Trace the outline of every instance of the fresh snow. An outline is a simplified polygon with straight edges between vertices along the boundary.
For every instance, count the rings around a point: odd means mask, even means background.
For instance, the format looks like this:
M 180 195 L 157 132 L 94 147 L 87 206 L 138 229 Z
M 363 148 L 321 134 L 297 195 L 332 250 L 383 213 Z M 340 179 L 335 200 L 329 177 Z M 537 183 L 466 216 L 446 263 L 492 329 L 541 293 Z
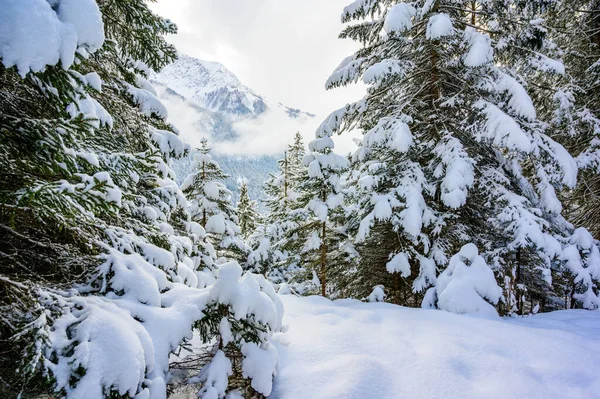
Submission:
M 134 101 L 139 107 L 141 112 L 148 116 L 152 116 L 154 114 L 163 119 L 167 117 L 168 113 L 166 108 L 164 104 L 151 92 L 145 89 L 137 88 L 131 85 L 128 90 Z
M 404 3 L 400 3 L 393 6 L 389 9 L 388 13 L 384 22 L 383 28 L 385 32 L 389 34 L 395 32 L 401 32 L 406 31 L 411 29 L 412 25 L 412 17 L 414 17 L 416 13 L 416 9 L 412 5 Z
M 502 295 L 502 290 L 497 283 L 493 271 L 479 254 L 478 249 L 474 244 L 470 243 L 463 246 L 459 252 L 451 258 L 448 266 L 437 278 L 435 287 L 430 289 L 437 297 L 437 308 L 459 314 L 472 314 L 484 317 L 495 318 L 499 317 L 495 307 L 489 303 L 497 304 Z M 428 293 L 422 307 L 432 308 L 432 294 Z
M 53 1 L 39 0 L 3 0 L 0 6 L 0 58 L 6 68 L 16 66 L 20 75 L 24 77 L 29 71 L 38 72 L 44 70 L 47 65 L 55 65 L 60 61 L 63 68 L 67 69 L 74 63 L 76 50 L 94 52 L 104 44 L 104 27 L 98 6 L 94 0 L 57 0 Z
M 454 34 L 454 28 L 451 21 L 450 17 L 446 14 L 440 13 L 442 14 L 437 14 L 430 17 L 427 25 L 426 34 L 426 38 L 432 40 L 437 40 L 443 38 L 441 37 L 450 36 Z
M 488 35 L 478 32 L 473 28 L 468 27 L 465 31 L 464 38 L 468 44 L 469 50 L 463 59 L 464 65 L 471 67 L 478 67 L 493 61 L 493 49 L 491 43 L 491 39 Z
M 285 308 L 284 322 L 289 328 L 287 333 L 275 335 L 276 346 L 280 354 L 279 365 L 271 399 L 326 399 L 335 398 L 354 399 L 377 398 L 477 398 L 524 398 L 533 399 L 598 398 L 600 390 L 600 339 L 600 312 L 577 310 L 560 311 L 527 317 L 489 320 L 435 310 L 409 308 L 383 303 L 365 303 L 355 300 L 332 301 L 317 296 L 300 298 L 285 294 L 282 298 Z M 377 301 L 379 292 L 375 292 L 372 299 Z

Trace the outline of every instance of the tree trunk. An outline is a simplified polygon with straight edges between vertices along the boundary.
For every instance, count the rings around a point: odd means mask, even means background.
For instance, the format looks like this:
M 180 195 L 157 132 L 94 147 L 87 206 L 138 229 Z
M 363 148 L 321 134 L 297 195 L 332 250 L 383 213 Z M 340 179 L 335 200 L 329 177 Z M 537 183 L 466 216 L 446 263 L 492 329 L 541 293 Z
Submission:
M 322 222 L 322 234 L 321 239 L 322 237 L 321 250 L 321 288 L 322 296 L 326 298 L 326 260 L 327 256 L 326 233 L 326 222 Z
M 288 151 L 284 152 L 284 202 L 287 198 L 288 184 L 288 165 L 287 152 Z
M 520 283 L 521 285 L 521 248 L 517 248 L 516 259 L 517 264 L 516 271 L 516 291 L 518 296 L 517 299 L 518 309 L 517 313 L 520 315 L 523 315 L 523 295 L 522 291 L 519 286 Z
M 207 218 L 207 214 L 206 209 L 203 209 L 203 213 L 202 224 L 203 228 L 206 228 Z M 206 164 L 207 163 L 203 162 L 202 167 L 202 177 L 204 184 L 206 180 Z
M 439 82 L 440 78 L 439 73 L 437 66 L 439 60 L 439 56 L 436 49 L 437 42 L 432 44 L 431 48 L 430 59 L 430 71 L 431 75 L 430 100 L 430 105 L 433 110 L 435 108 L 436 100 L 440 98 L 440 93 Z M 432 10 L 434 12 L 438 12 L 438 5 L 436 1 Z

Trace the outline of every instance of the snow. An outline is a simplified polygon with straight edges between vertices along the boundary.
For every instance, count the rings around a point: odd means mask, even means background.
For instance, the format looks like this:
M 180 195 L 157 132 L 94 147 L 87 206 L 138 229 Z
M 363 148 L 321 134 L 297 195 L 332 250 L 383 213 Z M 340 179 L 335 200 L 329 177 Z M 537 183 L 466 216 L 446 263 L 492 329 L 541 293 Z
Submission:
M 86 372 L 75 388 L 68 390 L 70 399 L 104 399 L 103 388 L 105 383 L 110 380 L 122 395 L 128 394 L 133 397 L 137 393 L 139 383 L 144 380 L 146 366 L 152 368 L 154 354 L 150 336 L 140 323 L 136 322 L 126 310 L 120 308 L 114 304 L 95 297 L 89 297 L 84 311 L 74 309 L 57 320 L 48 338 L 56 351 L 68 353 L 73 345 L 78 342 L 71 356 L 61 357 L 57 363 L 46 361 L 45 365 L 51 370 L 57 381 L 57 387 L 64 388 L 69 387 L 70 367 L 76 368 L 78 364 L 86 368 Z M 69 327 L 79 322 L 74 336 Z
M 281 329 L 281 319 L 283 315 L 283 306 L 279 297 L 275 292 L 272 286 L 260 275 L 254 275 L 247 273 L 242 276 L 243 271 L 237 262 L 229 262 L 220 266 L 218 270 L 218 277 L 216 283 L 210 287 L 210 292 L 213 299 L 220 303 L 230 305 L 234 316 L 237 320 L 251 316 L 257 321 L 263 323 L 269 326 L 273 332 Z
M 575 293 L 575 298 L 581 302 L 584 308 L 593 310 L 600 308 L 600 299 L 593 290 L 595 286 L 594 281 L 600 282 L 600 251 L 595 243 L 593 238 L 587 229 L 581 227 L 574 230 L 570 238 L 570 244 L 565 247 L 562 252 L 561 257 L 564 262 L 567 269 L 575 276 L 574 283 L 580 286 L 583 293 L 579 292 Z
M 448 267 L 438 276 L 435 288 L 438 301 L 436 306 L 440 309 L 455 313 L 466 313 L 475 314 L 485 317 L 498 317 L 497 310 L 483 298 L 496 305 L 502 296 L 502 290 L 497 284 L 494 274 L 485 261 L 479 254 L 476 246 L 471 243 L 463 246 L 459 252 L 451 258 Z
M 401 76 L 405 74 L 405 69 L 400 61 L 390 59 L 379 62 L 367 68 L 363 75 L 363 82 L 366 84 L 374 84 L 392 75 L 401 75 Z
M 161 302 L 160 291 L 165 289 L 167 285 L 167 277 L 161 270 L 146 261 L 138 254 L 124 254 L 115 250 L 110 250 L 109 254 L 100 256 L 107 261 L 100 268 L 101 273 L 106 274 L 111 270 L 113 275 L 108 283 L 115 289 L 123 292 L 122 298 L 143 303 L 154 306 L 160 306 Z M 106 286 L 107 282 L 102 283 Z
M 267 396 L 271 394 L 272 388 L 273 377 L 276 373 L 276 369 L 278 362 L 278 356 L 277 349 L 269 342 L 265 343 L 263 347 L 251 342 L 243 344 L 241 349 L 242 353 L 245 357 L 242 363 L 242 372 L 244 378 L 251 378 L 251 387 Z
M 549 58 L 540 53 L 536 54 L 537 58 L 532 59 L 532 63 L 535 67 L 544 72 L 551 72 L 556 73 L 564 76 L 566 72 L 564 63 L 562 61 Z
M 363 147 L 368 148 L 377 145 L 385 145 L 391 149 L 403 154 L 408 151 L 413 142 L 413 136 L 407 123 L 403 118 L 389 118 L 385 117 L 380 119 L 375 127 L 366 132 L 363 138 Z
M 342 60 L 342 61 L 327 80 L 325 86 L 327 88 L 331 88 L 335 86 L 350 83 L 356 83 L 360 75 L 360 67 L 364 60 L 364 58 L 360 58 L 356 59 L 354 55 L 352 55 Z
M 221 184 L 213 181 L 214 182 L 207 182 L 204 186 L 204 192 L 207 198 L 210 199 L 216 200 L 220 199 L 221 193 Z
M 496 145 L 505 147 L 509 149 L 516 149 L 528 153 L 532 151 L 532 145 L 530 139 L 520 127 L 515 120 L 505 113 L 495 105 L 480 99 L 474 106 L 482 111 L 486 118 L 484 137 L 491 140 Z
M 208 366 L 204 369 L 197 380 L 205 384 L 199 393 L 199 396 L 205 399 L 218 399 L 224 396 L 228 385 L 228 377 L 233 374 L 231 362 L 225 355 L 222 350 L 218 350 Z M 192 379 L 193 382 L 196 379 Z
M 472 67 L 476 67 L 484 65 L 493 61 L 493 49 L 491 43 L 491 38 L 485 34 L 477 32 L 474 28 L 468 27 L 465 31 L 464 38 L 468 45 L 469 49 L 463 58 L 463 63 L 467 66 Z
M 345 16 L 349 15 L 351 16 L 361 11 L 367 13 L 369 9 L 377 4 L 377 0 L 355 0 L 349 5 L 344 7 L 342 15 L 342 20 L 344 20 Z
M 98 6 L 94 0 L 67 0 L 53 1 L 51 5 L 47 0 L 3 0 L 0 10 L 0 57 L 5 67 L 16 66 L 19 73 L 23 78 L 29 71 L 38 72 L 44 70 L 47 65 L 54 65 L 61 61 L 63 68 L 67 69 L 73 64 L 78 47 L 92 53 L 103 45 L 104 39 L 104 27 Z
M 386 33 L 389 34 L 396 32 L 403 32 L 411 29 L 412 25 L 412 17 L 416 15 L 416 10 L 411 4 L 401 3 L 393 6 L 389 9 L 384 22 L 383 28 Z
M 368 303 L 369 302 L 384 302 L 386 296 L 382 285 L 378 285 L 373 288 L 373 289 L 371 293 L 367 298 Z
M 186 152 L 190 150 L 190 145 L 182 140 L 178 135 L 172 132 L 158 129 L 151 128 L 150 131 L 152 141 L 156 143 L 161 151 L 168 160 L 172 154 L 177 157 L 183 156 Z
M 98 129 L 102 124 L 112 128 L 113 124 L 112 115 L 95 99 L 86 95 L 86 97 L 77 99 L 77 100 L 67 106 L 66 110 L 73 119 L 80 115 L 87 119 L 89 124 Z
M 226 230 L 226 222 L 224 214 L 215 214 L 217 215 L 210 216 L 207 221 L 206 226 L 206 230 L 213 233 L 220 234 L 225 234 Z
M 474 167 L 475 161 L 469 157 L 461 142 L 457 139 L 453 137 L 447 137 L 436 146 L 434 151 L 441 159 L 441 163 L 434 173 L 435 177 L 442 177 L 441 167 L 445 166 L 445 173 L 441 185 L 441 198 L 445 205 L 451 208 L 456 209 L 466 204 L 467 200 L 467 191 L 474 183 Z
M 149 91 L 145 89 L 137 88 L 133 86 L 129 86 L 128 90 L 129 94 L 133 97 L 133 101 L 139 106 L 141 112 L 147 116 L 151 116 L 154 114 L 160 118 L 165 119 L 168 115 L 166 107 L 162 103 L 156 96 Z
M 450 17 L 446 14 L 441 13 L 431 16 L 428 21 L 426 32 L 426 38 L 430 40 L 437 40 L 441 38 L 446 36 L 450 36 L 454 34 L 454 28 Z
M 319 152 L 323 151 L 328 148 L 333 150 L 334 146 L 334 141 L 328 136 L 326 136 L 310 141 L 308 145 L 309 151 L 315 152 Z
M 386 265 L 386 270 L 390 273 L 401 273 L 401 276 L 406 278 L 406 277 L 410 276 L 411 272 L 409 263 L 408 258 L 405 253 L 397 253 Z
M 294 111 L 289 107 L 272 104 L 260 95 L 242 83 L 235 75 L 219 62 L 200 60 L 178 52 L 178 60 L 166 66 L 158 73 L 152 73 L 149 77 L 151 82 L 155 82 L 167 87 L 197 107 L 230 117 L 236 120 L 247 118 L 254 118 L 270 110 L 281 109 L 287 112 Z M 309 113 L 299 112 L 299 116 L 311 116 Z
M 95 72 L 90 72 L 84 76 L 85 80 L 86 83 L 91 87 L 100 92 L 102 91 L 102 81 L 99 75 Z
M 242 276 L 242 269 L 235 261 L 220 266 L 217 279 L 211 286 L 199 289 L 168 281 L 165 273 L 154 265 L 147 262 L 137 253 L 124 254 L 105 245 L 108 253 L 102 256 L 106 261 L 98 271 L 103 290 L 110 288 L 104 297 L 92 296 L 65 297 L 63 301 L 69 305 L 62 316 L 56 320 L 48 338 L 53 352 L 48 354 L 45 365 L 57 379 L 58 389 L 64 389 L 68 398 L 102 399 L 109 388 L 124 396 L 148 399 L 165 399 L 170 354 L 178 348 L 184 338 L 192 339 L 193 323 L 203 318 L 208 307 L 220 304 L 226 305 L 236 319 L 254 323 L 261 323 L 270 328 L 259 331 L 260 347 L 249 347 L 245 352 L 242 366 L 247 377 L 254 379 L 251 383 L 258 391 L 268 395 L 271 390 L 271 377 L 276 372 L 277 350 L 268 343 L 272 333 L 282 329 L 283 305 L 273 288 L 262 276 L 247 273 Z M 195 378 L 206 383 L 205 392 L 217 393 L 225 389 L 231 370 L 230 360 L 217 353 L 208 367 Z M 222 321 L 219 330 L 226 340 L 240 340 L 239 332 L 233 330 Z M 80 365 L 87 370 L 73 387 L 71 378 Z M 145 248 L 144 253 L 156 252 Z
M 73 26 L 77 35 L 77 46 L 86 46 L 87 52 L 94 52 L 102 46 L 105 40 L 104 27 L 101 13 L 95 0 L 59 0 L 58 4 L 57 14 L 59 19 L 66 24 L 69 24 Z
M 518 115 L 529 120 L 534 120 L 536 117 L 536 111 L 532 100 L 525 89 L 516 79 L 509 75 L 503 73 L 497 83 L 497 89 L 501 92 L 508 92 L 510 99 L 508 102 L 508 107 Z
M 434 310 L 407 308 L 384 303 L 363 303 L 356 300 L 331 301 L 321 297 L 298 297 L 287 295 L 282 297 L 286 310 L 284 321 L 289 327 L 288 333 L 276 335 L 276 346 L 280 352 L 279 367 L 270 399 L 290 399 L 439 398 L 481 399 L 526 398 L 535 399 L 596 398 L 600 389 L 600 377 L 597 372 L 600 367 L 600 313 L 581 310 L 560 311 L 519 318 L 489 320 Z

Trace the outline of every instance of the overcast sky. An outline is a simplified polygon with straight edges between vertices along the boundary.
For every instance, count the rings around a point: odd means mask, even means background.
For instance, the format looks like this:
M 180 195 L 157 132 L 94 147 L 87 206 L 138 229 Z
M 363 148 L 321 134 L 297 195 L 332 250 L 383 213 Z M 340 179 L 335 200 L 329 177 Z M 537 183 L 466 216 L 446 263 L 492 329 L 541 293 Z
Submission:
M 337 39 L 342 27 L 340 16 L 343 8 L 350 0 L 160 0 L 151 7 L 159 14 L 174 21 L 178 25 L 179 33 L 166 38 L 182 52 L 201 59 L 219 61 L 234 73 L 246 85 L 273 102 L 281 102 L 286 105 L 317 114 L 320 122 L 327 114 L 349 102 L 362 98 L 363 91 L 361 87 L 342 88 L 326 91 L 323 86 L 330 74 L 341 61 L 357 49 L 357 44 L 352 41 Z

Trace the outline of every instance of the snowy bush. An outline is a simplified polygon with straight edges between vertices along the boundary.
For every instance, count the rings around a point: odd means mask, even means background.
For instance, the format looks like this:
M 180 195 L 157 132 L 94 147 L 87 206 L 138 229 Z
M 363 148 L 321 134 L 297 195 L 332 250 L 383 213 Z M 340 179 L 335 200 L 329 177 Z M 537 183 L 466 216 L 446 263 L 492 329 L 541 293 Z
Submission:
M 423 304 L 424 308 L 435 308 L 461 314 L 474 314 L 488 317 L 499 316 L 493 305 L 497 304 L 503 293 L 497 283 L 493 272 L 479 254 L 477 247 L 473 244 L 465 244 L 460 251 L 451 258 L 448 267 L 438 276 L 435 287 L 428 289 Z

